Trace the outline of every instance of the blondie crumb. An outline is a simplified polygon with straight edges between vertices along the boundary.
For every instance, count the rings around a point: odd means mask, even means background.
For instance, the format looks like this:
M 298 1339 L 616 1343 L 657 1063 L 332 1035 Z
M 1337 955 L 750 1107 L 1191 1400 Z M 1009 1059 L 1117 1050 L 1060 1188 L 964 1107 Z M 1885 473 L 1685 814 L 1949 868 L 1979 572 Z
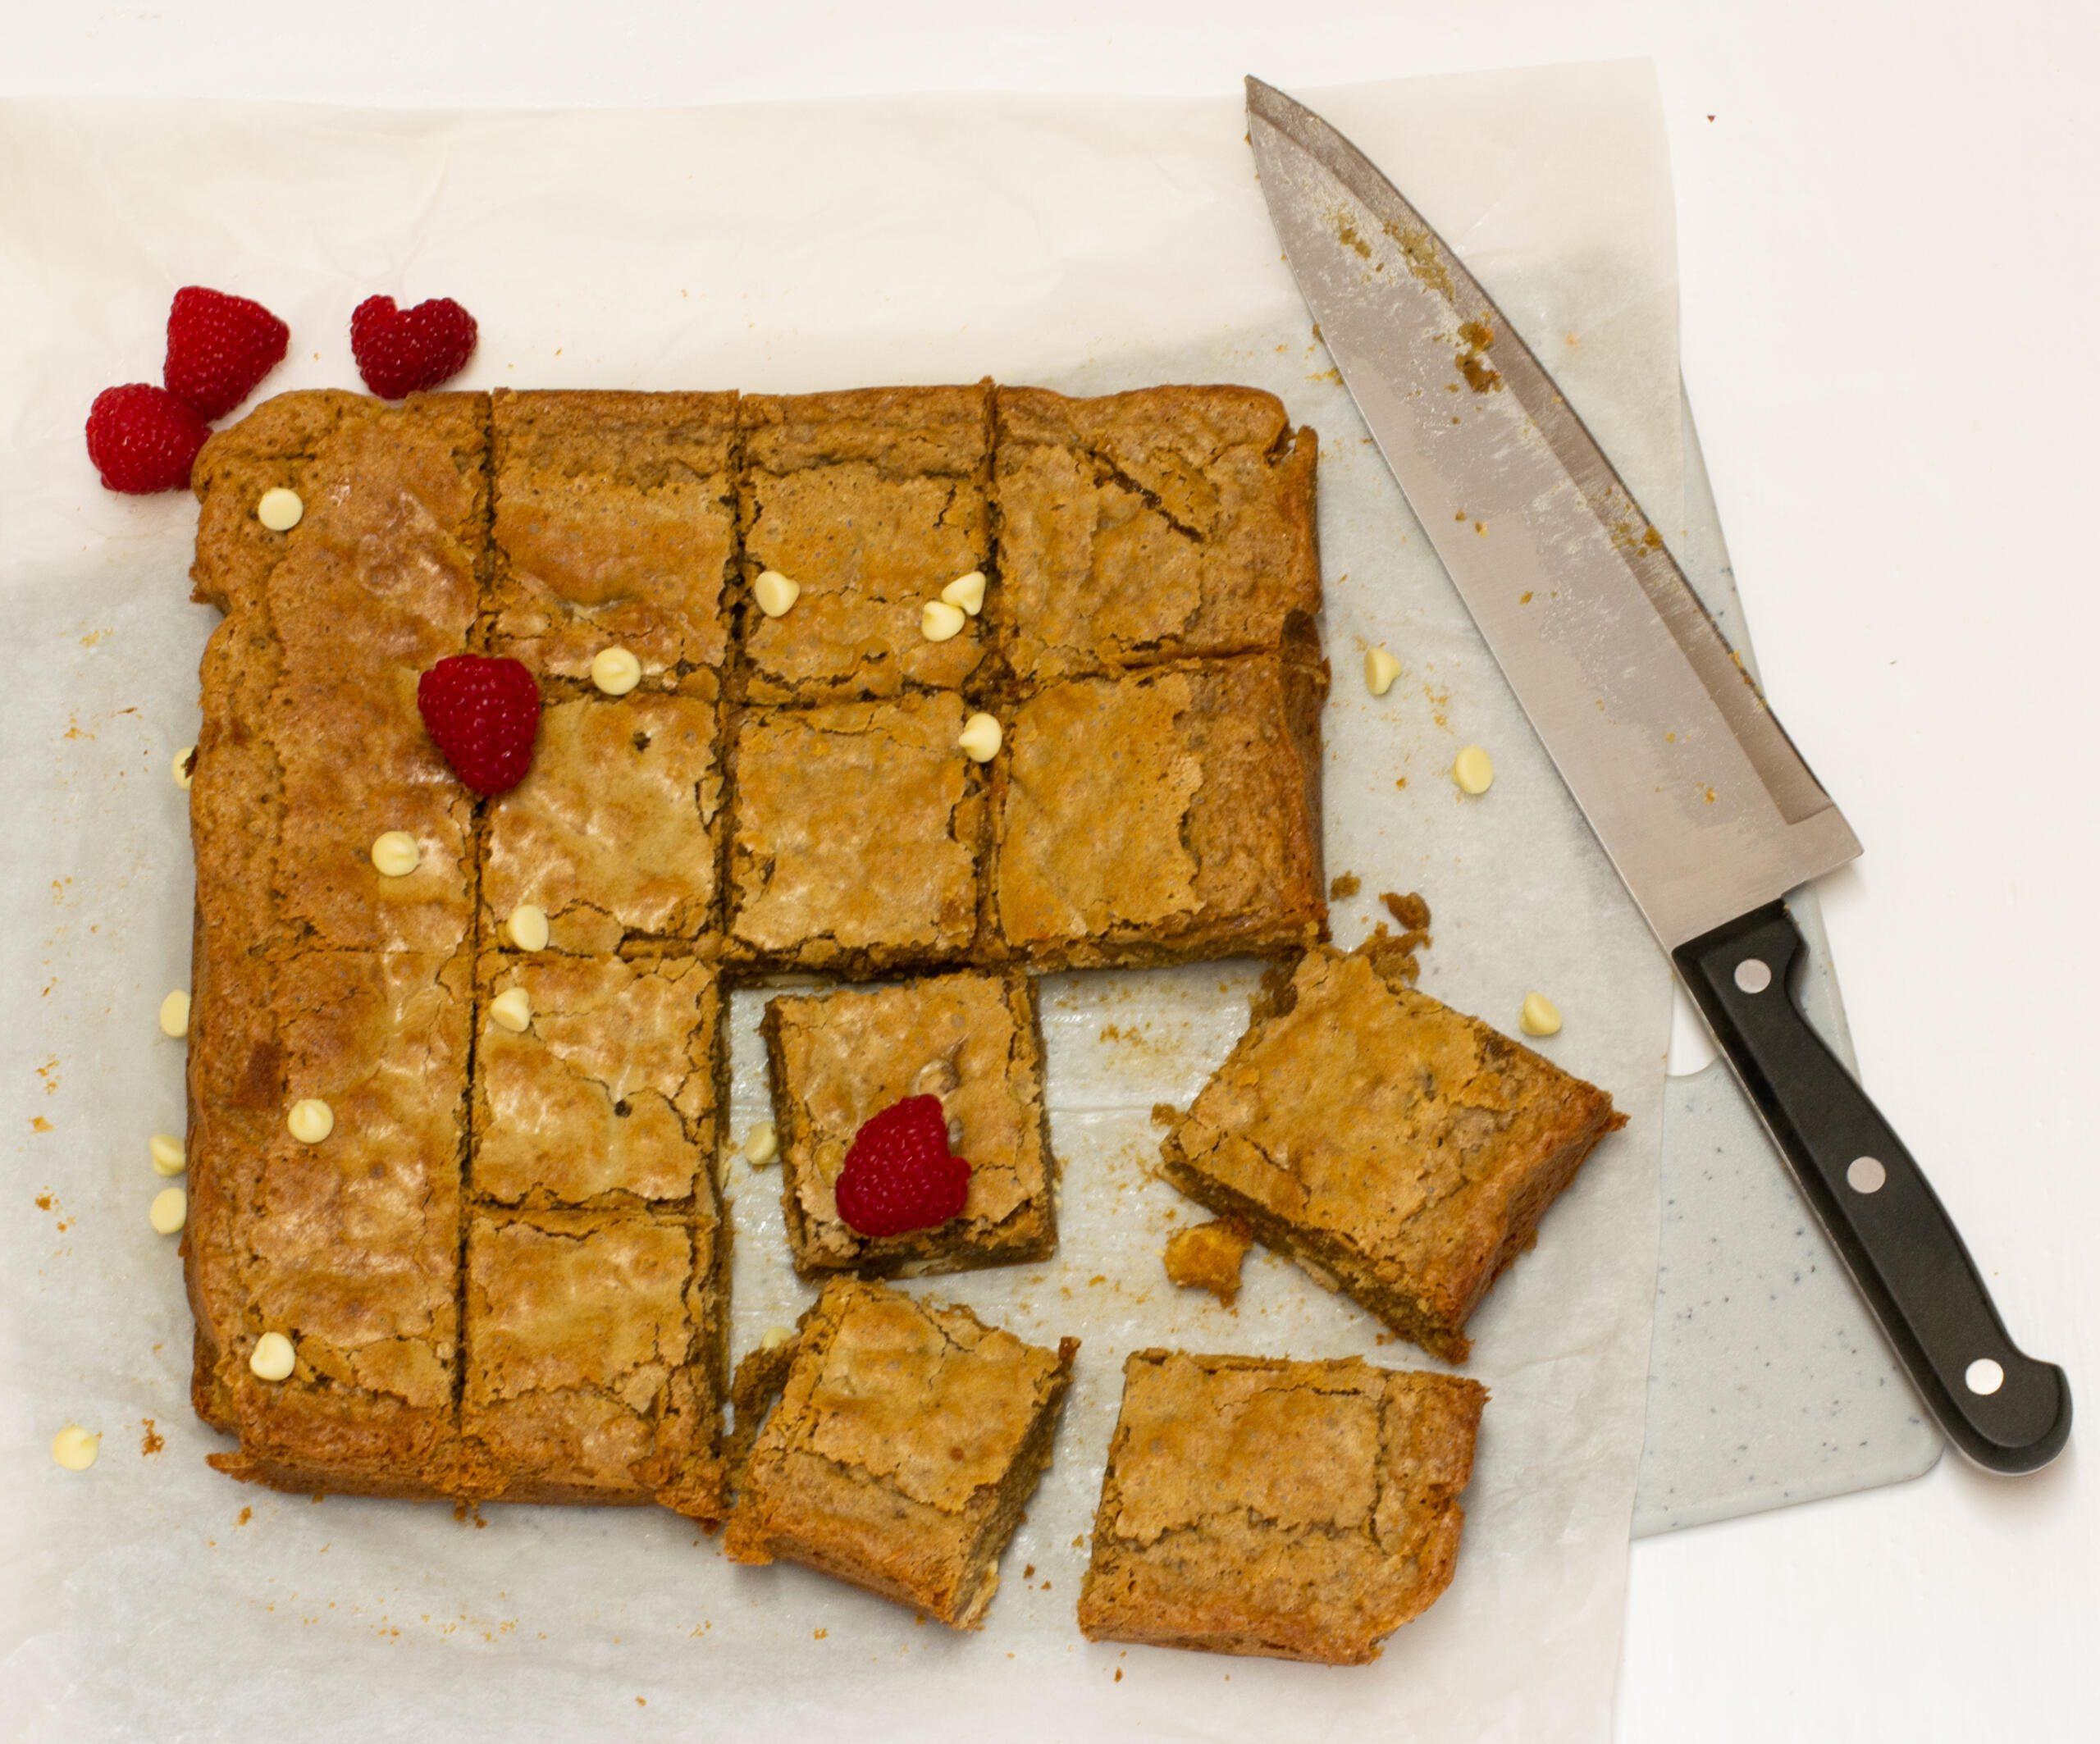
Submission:
M 1179 1287 L 1207 1290 L 1228 1308 L 1233 1307 L 1240 1287 L 1242 1267 L 1253 1239 L 1250 1232 L 1235 1219 L 1218 1219 L 1178 1230 L 1169 1239 L 1162 1256 L 1168 1280 Z

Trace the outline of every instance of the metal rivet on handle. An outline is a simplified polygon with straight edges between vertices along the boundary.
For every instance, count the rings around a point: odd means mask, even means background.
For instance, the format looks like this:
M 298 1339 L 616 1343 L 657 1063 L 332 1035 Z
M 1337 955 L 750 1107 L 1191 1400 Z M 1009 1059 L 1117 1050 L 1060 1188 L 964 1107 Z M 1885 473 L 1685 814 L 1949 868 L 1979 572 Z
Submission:
M 1847 1184 L 1853 1190 L 1862 1194 L 1870 1194 L 1881 1189 L 1888 1177 L 1884 1166 L 1876 1158 L 1863 1156 L 1854 1160 L 1848 1166 L 1846 1177 Z
M 1989 1395 L 1997 1391 L 2004 1383 L 2004 1371 L 1997 1361 L 1986 1358 L 1976 1359 L 1969 1365 L 1965 1374 L 1965 1383 L 1970 1391 L 1979 1395 Z
M 1760 994 L 1770 986 L 1773 975 L 1769 966 L 1760 959 L 1751 957 L 1740 961 L 1734 970 L 1733 980 L 1740 990 L 1749 994 Z

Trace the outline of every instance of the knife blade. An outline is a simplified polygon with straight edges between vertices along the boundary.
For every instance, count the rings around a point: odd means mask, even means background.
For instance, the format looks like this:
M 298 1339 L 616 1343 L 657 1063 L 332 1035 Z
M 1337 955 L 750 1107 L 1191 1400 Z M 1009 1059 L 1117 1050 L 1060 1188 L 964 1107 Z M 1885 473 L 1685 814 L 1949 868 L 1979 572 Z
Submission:
M 1563 779 L 1680 975 L 1928 1407 L 1958 1449 L 1988 1469 L 2020 1472 L 2044 1465 L 2068 1440 L 2071 1401 L 2062 1370 L 2021 1354 L 2011 1340 L 1959 1235 L 1906 1147 L 1806 1023 L 1791 993 L 1803 946 L 1783 902 L 1786 893 L 1854 858 L 1860 845 L 1686 581 L 1662 538 L 1545 370 L 1453 250 L 1368 158 L 1317 114 L 1262 81 L 1248 79 L 1248 125 L 1262 190 L 1298 286 L 1377 445 Z

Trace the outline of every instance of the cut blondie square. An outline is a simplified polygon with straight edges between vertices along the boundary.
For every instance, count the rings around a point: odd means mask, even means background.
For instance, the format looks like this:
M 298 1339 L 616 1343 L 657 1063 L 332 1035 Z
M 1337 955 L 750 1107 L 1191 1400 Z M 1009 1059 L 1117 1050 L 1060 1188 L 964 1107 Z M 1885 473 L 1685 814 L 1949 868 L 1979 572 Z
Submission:
M 466 1367 L 459 1488 L 477 1500 L 639 1503 L 654 1500 L 700 1518 L 718 1518 L 724 1504 L 719 1431 L 724 1390 L 725 1235 L 710 1192 L 693 1212 L 477 1212 L 468 1236 L 466 1284 Z
M 720 714 L 714 674 L 701 671 L 688 677 L 685 692 L 568 696 L 544 708 L 530 771 L 518 786 L 488 801 L 482 887 L 484 938 L 503 938 L 506 920 L 521 904 L 539 908 L 547 918 L 550 948 L 578 955 L 605 955 L 638 942 L 697 942 L 717 928 L 723 787 Z
M 938 641 L 922 628 L 922 612 L 952 582 L 984 571 L 989 561 L 990 388 L 982 385 L 746 397 L 741 402 L 742 559 L 746 596 L 742 615 L 744 683 L 752 701 L 779 702 L 894 695 L 911 688 L 960 688 L 978 672 L 990 643 L 981 616 L 966 611 L 961 626 Z M 788 610 L 769 616 L 751 590 L 768 570 L 785 577 L 801 590 Z
M 423 1495 L 445 1487 L 442 1468 L 454 1429 L 462 1147 L 465 1131 L 470 995 L 466 963 L 401 953 L 308 952 L 279 966 L 264 1029 L 253 1036 L 240 1075 L 240 1092 L 256 1113 L 257 1150 L 239 1148 L 190 1158 L 192 1289 L 199 1314 L 197 1393 L 200 1411 L 240 1437 L 239 1450 L 212 1458 L 231 1474 L 291 1489 L 380 1495 Z M 294 1360 L 290 1374 L 272 1380 L 250 1367 L 259 1341 L 269 1333 L 289 1340 Z
M 1052 1165 L 1047 1138 L 1042 1048 L 1034 983 L 1024 974 L 960 973 L 890 986 L 778 996 L 767 1005 L 764 1022 L 779 1139 L 783 1215 L 797 1270 L 806 1277 L 847 1270 L 865 1276 L 950 1271 L 1045 1258 L 1056 1245 Z M 968 1196 L 960 1217 L 933 1228 L 879 1238 L 861 1235 L 840 1218 L 833 1191 L 849 1148 L 863 1122 L 908 1096 L 929 1093 L 940 1097 L 956 1152 L 970 1163 Z
M 1322 600 L 1315 514 L 1316 436 L 1308 428 L 1294 432 L 1282 404 L 1269 393 L 1236 386 L 1163 386 L 1080 399 L 1034 388 L 999 388 L 994 495 L 1000 521 L 1000 578 L 995 603 L 1016 675 L 1031 685 L 1179 657 L 1292 650 L 1308 660 L 1318 658 L 1313 619 Z
M 1348 1665 L 1376 1660 L 1384 1637 L 1427 1609 L 1450 1583 L 1486 1389 L 1466 1377 L 1388 1370 L 1353 1358 L 1316 1363 L 1145 1349 L 1126 1359 L 1121 1409 L 1113 1433 L 1078 1612 L 1081 1630 L 1090 1638 Z
M 1039 968 L 1157 963 L 1300 948 L 1325 937 L 1326 908 L 1320 860 L 1318 714 L 1326 681 L 1317 670 L 1271 655 L 1170 664 L 1048 686 L 1015 706 L 995 771 L 993 918 L 1001 948 Z
M 594 657 L 609 646 L 625 647 L 639 661 L 645 688 L 676 688 L 689 673 L 720 669 L 728 646 L 729 569 L 736 536 L 735 394 L 500 390 L 492 396 L 495 571 L 491 647 L 556 679 L 587 681 Z
M 918 693 L 883 701 L 749 710 L 733 728 L 733 810 L 728 866 L 728 936 L 733 950 L 765 967 L 819 970 L 852 978 L 964 961 L 975 941 L 986 820 L 985 778 L 957 743 L 965 720 L 965 705 L 955 694 Z
M 479 1034 L 475 1057 L 471 1190 L 477 1199 L 510 1207 L 634 1207 L 710 1203 L 727 1092 L 721 992 L 716 967 L 691 957 L 580 958 L 546 952 L 527 955 L 489 952 L 483 957 Z
M 1307 952 L 1162 1145 L 1164 1171 L 1176 1187 L 1217 1214 L 1239 1218 L 1264 1243 L 1349 1295 L 1396 1331 L 1450 1362 L 1467 1358 L 1466 1321 L 1497 1276 L 1533 1240 L 1540 1220 L 1600 1138 L 1624 1123 L 1606 1093 L 1405 984 L 1408 968 L 1373 943 L 1352 954 L 1322 947 Z
M 724 1540 L 728 1554 L 742 1563 L 795 1560 L 963 1629 L 979 1628 L 998 1582 L 998 1563 L 1046 1465 L 1078 1345 L 1068 1338 L 1052 1351 L 983 1325 L 966 1308 L 925 1303 L 877 1284 L 844 1279 L 829 1285 L 788 1347 L 755 1351 L 737 1373 L 737 1438 L 750 1449 L 734 1477 L 737 1493 Z M 767 1390 L 777 1383 L 778 1397 L 754 1437 L 746 1418 L 765 1411 Z

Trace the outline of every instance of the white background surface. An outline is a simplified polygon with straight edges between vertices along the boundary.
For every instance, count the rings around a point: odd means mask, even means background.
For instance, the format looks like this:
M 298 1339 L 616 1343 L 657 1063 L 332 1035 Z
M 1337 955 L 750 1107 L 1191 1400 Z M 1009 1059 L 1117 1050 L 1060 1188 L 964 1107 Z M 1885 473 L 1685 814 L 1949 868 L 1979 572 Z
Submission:
M 2087 1101 L 2095 952 L 2094 579 L 2089 541 L 2100 358 L 2089 92 L 2100 77 L 2100 34 L 2085 7 L 2006 3 L 1675 5 L 1648 0 L 1323 4 L 849 5 L 456 5 L 368 0 L 340 16 L 256 1 L 152 8 L 0 2 L 0 89 L 24 94 L 223 94 L 409 104 L 676 103 L 913 88 L 1217 90 L 1252 69 L 1286 85 L 1640 53 L 1658 60 L 1676 156 L 1687 377 L 1770 693 L 1869 848 L 1860 867 L 1825 882 L 1825 904 L 1867 1080 L 1930 1167 L 2027 1348 L 2066 1363 L 2094 1422 L 2100 1185 Z M 2024 1726 L 2082 1731 L 2100 1552 L 2100 1500 L 2075 1445 L 2042 1477 L 1998 1484 L 1947 1463 L 1921 1483 L 1638 1545 L 1620 1728 L 1629 1740 L 2006 1735 Z

